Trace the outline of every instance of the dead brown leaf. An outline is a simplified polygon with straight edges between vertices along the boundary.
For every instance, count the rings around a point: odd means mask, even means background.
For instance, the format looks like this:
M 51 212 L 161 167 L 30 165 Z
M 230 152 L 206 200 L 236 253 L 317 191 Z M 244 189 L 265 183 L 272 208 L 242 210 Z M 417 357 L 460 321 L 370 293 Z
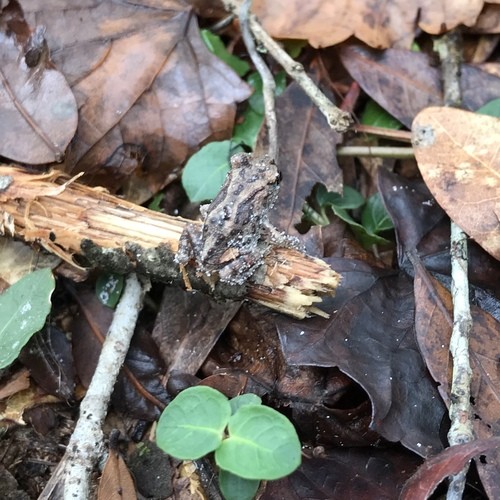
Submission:
M 471 402 L 473 417 L 474 432 L 479 439 L 485 439 L 497 435 L 500 430 L 500 394 L 498 390 L 500 384 L 498 368 L 499 346 L 499 333 L 498 322 L 491 316 L 474 305 L 471 309 L 473 327 L 470 338 L 470 358 L 473 375 L 471 387 Z M 448 348 L 453 324 L 451 294 L 436 280 L 427 281 L 420 270 L 416 275 L 414 286 L 416 306 L 415 325 L 419 346 L 428 368 L 438 385 L 438 389 L 444 401 L 449 405 L 451 394 L 451 367 L 452 363 Z M 496 491 L 490 498 L 496 498 L 500 491 L 497 479 L 500 468 L 500 452 L 489 451 L 487 461 L 476 463 L 485 489 L 490 492 Z
M 116 450 L 110 450 L 108 458 L 104 467 L 102 476 L 99 483 L 98 495 L 97 496 L 98 500 L 135 500 L 137 497 L 134 483 L 131 475 L 121 455 Z
M 67 171 L 76 172 L 85 171 L 88 176 L 116 192 L 128 179 L 136 191 L 145 190 L 136 200 L 141 200 L 165 185 L 173 169 L 179 167 L 189 155 L 206 142 L 227 138 L 232 130 L 237 102 L 247 98 L 251 90 L 228 66 L 208 51 L 200 37 L 196 19 L 188 3 L 178 0 L 169 0 L 159 3 L 143 2 L 125 3 L 110 1 L 97 1 L 84 4 L 56 0 L 42 4 L 25 2 L 26 17 L 47 26 L 47 37 L 53 61 L 68 78 L 78 103 L 79 123 L 77 134 L 70 147 L 65 166 Z M 123 161 L 133 160 L 124 169 Z M 121 151 L 126 144 L 129 150 Z
M 279 135 L 280 163 L 283 177 L 280 189 L 280 200 L 271 217 L 273 224 L 277 227 L 291 234 L 296 233 L 295 224 L 299 223 L 303 205 L 306 198 L 316 183 L 323 183 L 329 190 L 337 192 L 342 191 L 342 175 L 336 156 L 336 146 L 341 141 L 342 135 L 331 130 L 321 113 L 304 92 L 296 83 L 292 83 L 281 96 L 277 98 L 276 105 Z
M 24 20 L 22 12 L 17 1 L 11 1 L 0 13 L 0 154 L 18 162 L 40 164 L 60 161 L 63 157 L 64 151 L 75 133 L 77 122 L 77 109 L 75 99 L 63 75 L 52 66 L 48 60 L 43 27 L 39 26 L 32 32 Z
M 443 0 L 435 2 L 428 0 L 421 0 L 417 2 L 410 2 L 406 0 L 394 0 L 386 2 L 367 0 L 354 2 L 349 0 L 313 0 L 306 2 L 298 0 L 289 1 L 283 0 L 254 0 L 254 10 L 271 35 L 278 38 L 289 38 L 306 39 L 315 47 L 325 47 L 339 43 L 353 36 L 375 48 L 385 48 L 389 47 L 410 48 L 417 27 L 430 34 L 439 34 L 460 25 L 473 26 L 485 3 L 481 0 Z
M 426 183 L 435 198 L 453 220 L 495 258 L 500 259 L 500 157 L 499 153 L 500 131 L 500 119 L 451 108 L 432 107 L 424 110 L 418 114 L 413 123 L 413 145 L 419 168 Z
M 441 77 L 440 69 L 435 65 L 431 57 L 424 53 L 397 49 L 389 49 L 382 51 L 367 48 L 361 44 L 345 43 L 340 49 L 341 60 L 351 75 L 367 94 L 371 97 L 387 111 L 410 129 L 413 120 L 419 111 L 430 106 L 438 106 L 443 104 Z M 463 107 L 474 111 L 500 95 L 500 79 L 470 64 L 462 64 L 460 82 L 462 91 Z

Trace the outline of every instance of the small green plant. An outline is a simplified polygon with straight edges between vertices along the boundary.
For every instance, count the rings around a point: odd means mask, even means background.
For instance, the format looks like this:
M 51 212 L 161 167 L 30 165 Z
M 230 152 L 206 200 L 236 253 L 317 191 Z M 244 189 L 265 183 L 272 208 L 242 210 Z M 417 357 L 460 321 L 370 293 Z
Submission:
M 303 209 L 303 220 L 316 225 L 327 225 L 330 221 L 329 217 L 332 211 L 338 217 L 349 225 L 357 239 L 365 248 L 369 248 L 373 245 L 382 245 L 391 243 L 380 234 L 393 229 L 393 224 L 383 205 L 380 195 L 376 193 L 366 200 L 359 192 L 346 185 L 342 195 L 327 191 L 324 185 L 318 184 L 313 191 L 310 201 L 305 203 Z M 361 214 L 357 222 L 351 214 L 354 210 Z
M 219 480 L 222 493 L 227 500 L 237 499 L 241 500 L 253 498 L 261 480 L 273 480 L 287 476 L 299 466 L 301 461 L 301 445 L 294 427 L 287 418 L 272 408 L 262 405 L 259 397 L 252 394 L 241 395 L 231 400 L 215 389 L 204 386 L 197 386 L 184 390 L 169 404 L 160 417 L 156 433 L 157 444 L 164 451 L 175 458 L 183 460 L 196 460 L 214 451 L 215 461 L 220 470 Z
M 8 288 L 5 292 L 0 295 L 0 368 L 4 368 L 11 364 L 18 356 L 21 350 L 31 337 L 42 328 L 51 308 L 50 298 L 55 286 L 54 278 L 50 269 L 44 268 L 28 274 Z

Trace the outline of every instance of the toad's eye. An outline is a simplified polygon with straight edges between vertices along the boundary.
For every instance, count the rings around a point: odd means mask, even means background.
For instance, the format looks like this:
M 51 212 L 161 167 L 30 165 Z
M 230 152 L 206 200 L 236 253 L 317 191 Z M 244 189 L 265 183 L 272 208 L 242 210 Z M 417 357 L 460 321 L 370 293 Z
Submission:
M 278 170 L 275 182 L 278 184 L 281 183 L 282 179 L 282 175 L 280 170 L 279 172 Z

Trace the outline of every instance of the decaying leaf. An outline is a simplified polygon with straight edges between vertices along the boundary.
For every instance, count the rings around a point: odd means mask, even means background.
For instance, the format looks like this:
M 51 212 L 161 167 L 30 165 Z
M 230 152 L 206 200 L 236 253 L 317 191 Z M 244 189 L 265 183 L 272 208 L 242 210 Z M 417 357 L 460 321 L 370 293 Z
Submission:
M 0 13 L 0 154 L 18 162 L 40 164 L 61 161 L 65 150 L 75 132 L 77 124 L 77 109 L 75 99 L 63 75 L 52 66 L 48 59 L 47 54 L 44 27 L 38 26 L 32 33 L 24 20 L 22 12 L 17 1 L 11 1 Z
M 271 215 L 271 220 L 275 226 L 289 233 L 295 233 L 294 225 L 300 222 L 300 216 L 305 199 L 310 193 L 314 185 L 319 182 L 325 184 L 329 190 L 338 192 L 342 190 L 342 173 L 339 167 L 335 153 L 337 144 L 341 141 L 341 135 L 331 130 L 321 113 L 298 85 L 293 82 L 283 94 L 277 98 L 276 106 L 278 123 L 280 155 L 280 169 L 283 175 L 280 191 L 280 199 L 278 205 Z
M 439 69 L 427 54 L 408 50 L 390 49 L 384 51 L 374 50 L 358 44 L 348 44 L 340 47 L 340 55 L 343 63 L 353 78 L 359 83 L 363 90 L 387 111 L 409 128 L 418 111 L 430 106 L 438 106 L 443 104 L 441 74 Z M 462 92 L 463 107 L 474 111 L 500 95 L 500 78 L 479 69 L 473 65 L 463 64 L 461 68 L 461 77 L 460 81 Z
M 387 2 L 375 2 L 368 0 L 355 2 L 346 0 L 313 0 L 308 2 L 279 0 L 254 0 L 255 11 L 271 35 L 278 38 L 289 38 L 306 39 L 315 47 L 326 47 L 343 41 L 351 36 L 355 36 L 372 47 L 383 48 L 394 46 L 409 48 L 414 37 L 417 27 L 430 34 L 438 34 L 462 24 L 473 27 L 483 7 L 483 0 L 440 1 L 434 2 L 423 0 L 414 3 L 403 0 L 394 0 Z
M 116 192 L 127 180 L 133 185 L 135 201 L 144 200 L 164 186 L 173 170 L 181 165 L 187 157 L 205 142 L 227 138 L 232 130 L 236 108 L 235 103 L 247 98 L 251 90 L 229 67 L 207 49 L 200 37 L 196 17 L 187 3 L 180 0 L 169 0 L 162 3 L 98 1 L 76 4 L 69 2 L 25 3 L 26 18 L 41 23 L 47 28 L 47 39 L 53 61 L 67 77 L 77 100 L 79 113 L 78 131 L 66 157 L 65 170 L 71 173 L 85 171 L 88 180 L 105 186 Z
M 472 372 L 471 395 L 471 410 L 473 414 L 474 431 L 477 438 L 484 439 L 497 435 L 500 431 L 500 397 L 498 390 L 500 383 L 498 369 L 500 329 L 497 320 L 476 306 L 471 306 L 472 328 L 470 338 L 470 361 Z M 453 322 L 451 294 L 435 279 L 425 279 L 421 270 L 417 270 L 414 284 L 415 288 L 416 312 L 415 322 L 418 342 L 429 371 L 438 384 L 438 389 L 444 401 L 449 405 L 451 396 L 451 377 L 452 363 L 449 346 Z M 486 461 L 477 463 L 477 468 L 484 486 L 491 493 L 491 498 L 497 497 L 500 491 L 497 479 L 500 469 L 500 452 L 489 451 Z
M 426 183 L 433 195 L 450 217 L 457 224 L 495 258 L 500 259 L 500 157 L 499 152 L 500 130 L 500 119 L 451 108 L 430 107 L 418 114 L 413 123 L 413 145 L 419 168 Z

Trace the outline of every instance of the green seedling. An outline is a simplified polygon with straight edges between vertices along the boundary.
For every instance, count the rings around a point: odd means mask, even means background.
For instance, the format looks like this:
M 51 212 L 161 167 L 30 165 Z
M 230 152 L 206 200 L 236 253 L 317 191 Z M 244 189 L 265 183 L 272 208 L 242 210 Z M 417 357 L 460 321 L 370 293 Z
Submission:
M 370 248 L 374 245 L 386 245 L 391 242 L 380 235 L 393 229 L 393 224 L 383 205 L 380 195 L 376 193 L 366 200 L 359 192 L 346 185 L 342 195 L 328 191 L 322 184 L 316 186 L 309 202 L 306 202 L 303 208 L 303 221 L 316 225 L 326 225 L 330 223 L 330 218 L 332 213 L 348 224 L 358 241 L 366 248 Z M 358 220 L 352 215 L 354 211 L 361 214 Z
M 183 460 L 196 460 L 214 451 L 215 462 L 221 471 L 219 477 L 221 489 L 226 499 L 249 499 L 253 498 L 261 480 L 273 480 L 287 476 L 299 466 L 301 461 L 301 445 L 295 429 L 287 418 L 272 408 L 262 405 L 259 397 L 250 393 L 230 400 L 217 390 L 204 386 L 198 386 L 187 389 L 179 394 L 163 412 L 158 423 L 156 439 L 158 446 L 171 456 Z

